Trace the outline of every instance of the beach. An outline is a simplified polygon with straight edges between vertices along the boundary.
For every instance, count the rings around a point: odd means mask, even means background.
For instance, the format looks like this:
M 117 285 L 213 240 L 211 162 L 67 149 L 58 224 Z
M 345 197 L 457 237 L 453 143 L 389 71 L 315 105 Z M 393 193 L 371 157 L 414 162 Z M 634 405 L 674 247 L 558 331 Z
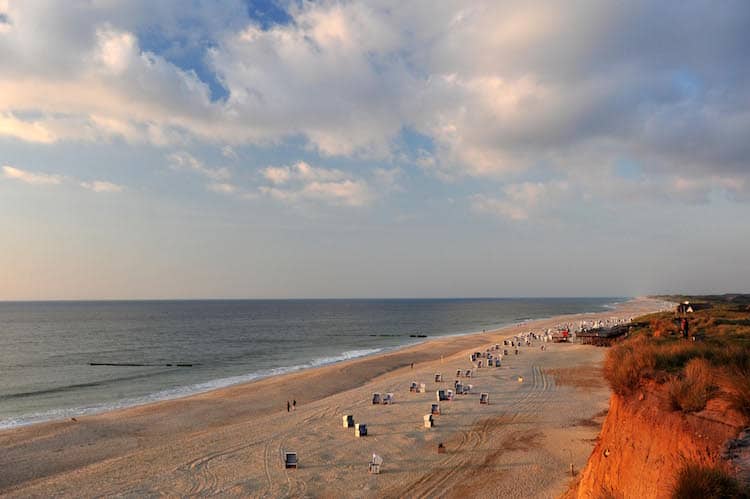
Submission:
M 460 379 L 473 385 L 472 392 L 442 403 L 433 428 L 424 428 L 423 416 L 429 413 L 437 389 L 452 389 L 457 369 L 473 369 L 469 353 L 484 350 L 514 335 L 551 328 L 562 323 L 586 320 L 633 317 L 658 310 L 664 303 L 648 299 L 634 299 L 605 312 L 555 317 L 477 334 L 436 339 L 396 351 L 269 378 L 188 397 L 69 420 L 37 424 L 0 432 L 0 494 L 9 496 L 72 497 L 103 495 L 140 496 L 220 495 L 224 496 L 401 497 L 555 497 L 563 492 L 574 474 L 583 467 L 593 447 L 606 410 L 610 391 L 598 372 L 606 349 L 576 344 L 534 342 L 503 358 L 502 367 L 474 369 L 472 379 Z M 356 439 L 354 429 L 341 426 L 345 413 L 368 426 L 368 436 Z M 296 451 L 299 461 L 298 469 L 283 468 L 283 451 Z M 368 464 L 374 452 L 384 459 L 380 474 L 368 474 Z M 394 393 L 394 404 L 372 405 L 374 393 Z M 426 384 L 426 393 L 409 392 L 411 381 Z M 479 393 L 489 393 L 489 404 L 479 404 Z M 296 410 L 287 411 L 287 401 L 296 400 Z M 433 374 L 441 373 L 444 381 L 436 384 Z M 437 453 L 438 443 L 444 443 L 445 453 Z

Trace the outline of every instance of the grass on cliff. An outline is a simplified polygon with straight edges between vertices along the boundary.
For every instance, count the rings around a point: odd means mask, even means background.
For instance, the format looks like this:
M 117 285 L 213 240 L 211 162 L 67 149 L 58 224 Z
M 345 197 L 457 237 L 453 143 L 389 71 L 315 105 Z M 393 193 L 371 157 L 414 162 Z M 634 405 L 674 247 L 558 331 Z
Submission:
M 653 314 L 638 319 L 627 339 L 610 349 L 605 361 L 604 374 L 614 392 L 625 396 L 633 394 L 644 380 L 653 380 L 659 383 L 667 383 L 674 408 L 688 412 L 701 411 L 712 397 L 722 396 L 750 422 L 750 295 L 733 295 L 729 297 L 705 297 L 701 307 L 689 316 L 690 335 L 696 335 L 696 341 L 685 340 L 678 336 L 678 322 L 672 312 Z
M 694 464 L 689 464 L 680 470 L 673 491 L 673 499 L 717 498 L 736 499 L 749 498 L 748 491 L 743 489 L 736 479 L 724 470 L 717 467 L 707 467 Z

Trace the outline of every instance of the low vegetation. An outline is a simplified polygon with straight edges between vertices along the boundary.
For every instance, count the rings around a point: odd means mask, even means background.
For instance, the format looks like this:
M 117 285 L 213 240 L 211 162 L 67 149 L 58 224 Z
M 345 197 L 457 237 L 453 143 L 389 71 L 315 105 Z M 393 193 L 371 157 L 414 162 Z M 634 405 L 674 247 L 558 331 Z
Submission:
M 608 353 L 604 368 L 604 374 L 614 392 L 625 396 L 632 395 L 646 379 L 667 385 L 674 409 L 686 412 L 701 411 L 713 397 L 721 397 L 727 400 L 734 409 L 750 421 L 750 295 L 726 295 L 710 297 L 668 297 L 675 301 L 689 300 L 695 304 L 695 312 L 687 314 L 690 338 L 684 340 L 679 333 L 679 318 L 672 312 L 654 314 L 639 319 L 631 329 L 627 339 L 612 348 Z
M 673 499 L 714 498 L 724 498 L 729 499 L 749 498 L 748 494 L 728 472 L 718 467 L 705 467 L 690 463 L 679 471 L 673 493 Z
M 687 412 L 693 412 L 702 410 L 706 405 L 712 393 L 715 389 L 713 369 L 709 362 L 703 358 L 694 358 L 685 365 L 684 374 L 669 381 L 669 392 L 673 407 L 677 410 L 681 410 Z

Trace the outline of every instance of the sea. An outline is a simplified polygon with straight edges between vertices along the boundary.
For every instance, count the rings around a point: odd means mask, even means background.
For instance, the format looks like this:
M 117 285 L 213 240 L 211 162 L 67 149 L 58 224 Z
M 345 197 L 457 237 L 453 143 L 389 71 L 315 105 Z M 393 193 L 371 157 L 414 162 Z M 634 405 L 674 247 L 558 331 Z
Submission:
M 89 414 L 180 397 L 243 382 L 397 349 L 441 336 L 467 334 L 561 314 L 604 311 L 627 298 L 484 298 L 480 299 L 375 299 L 134 301 L 64 302 L 0 302 L 0 429 Z

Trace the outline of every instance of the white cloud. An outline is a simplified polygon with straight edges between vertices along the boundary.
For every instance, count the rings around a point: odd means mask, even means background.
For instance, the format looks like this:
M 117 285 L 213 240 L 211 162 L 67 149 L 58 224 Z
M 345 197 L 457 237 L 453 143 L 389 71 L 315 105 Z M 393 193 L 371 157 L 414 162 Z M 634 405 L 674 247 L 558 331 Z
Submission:
M 231 177 L 231 172 L 225 167 L 216 168 L 208 167 L 201 161 L 184 151 L 180 151 L 168 155 L 168 160 L 172 169 L 177 170 L 182 170 L 191 171 L 215 181 L 225 180 Z
M 399 192 L 404 190 L 401 181 L 404 175 L 402 168 L 374 168 L 373 173 L 375 183 L 385 191 L 395 191 Z
M 314 167 L 305 162 L 301 161 L 291 166 L 269 167 L 262 170 L 263 177 L 273 185 L 269 186 L 260 186 L 259 191 L 264 194 L 281 201 L 293 204 L 303 202 L 320 202 L 334 206 L 347 206 L 358 207 L 370 204 L 373 200 L 374 196 L 369 185 L 363 180 L 350 177 L 340 170 Z
M 97 181 L 84 182 L 80 182 L 80 186 L 86 189 L 99 193 L 111 193 L 122 192 L 125 188 L 122 186 L 111 182 L 105 181 Z
M 6 178 L 23 182 L 28 184 L 39 185 L 56 185 L 62 183 L 63 177 L 59 175 L 32 172 L 14 167 L 6 165 L 2 167 L 3 174 Z
M 391 159 L 402 130 L 414 130 L 431 142 L 430 153 L 419 153 L 413 162 L 445 180 L 468 176 L 516 181 L 526 170 L 539 167 L 583 171 L 582 160 L 594 155 L 602 165 L 621 157 L 639 159 L 647 173 L 704 179 L 748 177 L 750 118 L 750 90 L 733 68 L 745 66 L 747 5 L 735 2 L 727 12 L 706 2 L 687 7 L 641 2 L 628 6 L 603 2 L 529 1 L 477 1 L 466 3 L 385 0 L 376 4 L 359 1 L 286 3 L 292 22 L 263 28 L 237 13 L 239 5 L 229 0 L 196 4 L 193 9 L 184 9 L 179 2 L 165 2 L 157 9 L 147 2 L 69 4 L 24 2 L 7 3 L 0 46 L 0 136 L 41 143 L 75 140 L 101 141 L 120 136 L 130 143 L 147 142 L 162 146 L 197 140 L 228 147 L 226 157 L 235 160 L 232 145 L 278 146 L 293 138 L 323 155 Z M 184 45 L 207 48 L 199 55 L 229 95 L 214 101 L 208 84 L 195 73 L 170 63 L 168 54 Z M 146 50 L 135 34 L 157 29 L 180 42 L 160 55 Z M 670 189 L 677 197 L 701 190 L 675 184 Z M 221 171 L 195 170 L 215 181 L 226 180 Z M 743 180 L 726 192 L 749 188 Z M 347 175 L 318 181 L 344 182 Z
M 212 183 L 208 185 L 208 189 L 214 192 L 224 194 L 232 194 L 237 193 L 238 189 L 236 185 L 230 183 L 222 182 L 220 183 Z
M 52 143 L 56 141 L 57 137 L 43 122 L 37 121 L 25 121 L 17 119 L 13 114 L 9 113 L 0 113 L 0 136 L 8 136 L 30 142 L 47 143 Z
M 471 208 L 478 213 L 490 214 L 517 221 L 524 220 L 548 210 L 559 202 L 562 196 L 568 189 L 568 182 L 560 181 L 546 183 L 538 182 L 525 182 L 506 185 L 503 189 L 503 196 L 499 198 L 480 194 L 471 197 Z

